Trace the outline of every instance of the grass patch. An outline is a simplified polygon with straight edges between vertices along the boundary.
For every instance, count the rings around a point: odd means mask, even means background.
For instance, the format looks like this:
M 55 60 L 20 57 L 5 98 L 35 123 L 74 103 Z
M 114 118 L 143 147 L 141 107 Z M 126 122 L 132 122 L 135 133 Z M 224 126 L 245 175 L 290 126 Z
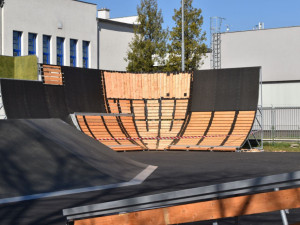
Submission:
M 300 152 L 300 143 L 286 142 L 273 142 L 275 143 L 269 142 L 264 142 L 264 151 L 267 152 Z

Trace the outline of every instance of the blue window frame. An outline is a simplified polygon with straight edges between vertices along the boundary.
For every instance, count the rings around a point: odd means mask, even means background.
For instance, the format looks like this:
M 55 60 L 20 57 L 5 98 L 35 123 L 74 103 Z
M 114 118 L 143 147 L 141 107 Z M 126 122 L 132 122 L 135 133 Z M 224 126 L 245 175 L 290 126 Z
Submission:
M 51 36 L 45 35 L 43 35 L 43 63 L 46 64 L 50 64 L 50 44 Z
M 36 55 L 36 39 L 37 35 L 33 33 L 29 33 L 28 36 L 28 55 Z
M 57 38 L 57 65 L 64 65 L 64 38 L 58 37 Z
M 89 58 L 89 42 L 87 41 L 83 41 L 83 66 L 84 68 L 88 68 Z
M 71 39 L 70 40 L 70 66 L 76 67 L 76 57 L 77 53 L 76 52 L 77 44 L 77 40 Z
M 22 32 L 17 31 L 13 31 L 13 56 L 21 56 L 21 42 Z

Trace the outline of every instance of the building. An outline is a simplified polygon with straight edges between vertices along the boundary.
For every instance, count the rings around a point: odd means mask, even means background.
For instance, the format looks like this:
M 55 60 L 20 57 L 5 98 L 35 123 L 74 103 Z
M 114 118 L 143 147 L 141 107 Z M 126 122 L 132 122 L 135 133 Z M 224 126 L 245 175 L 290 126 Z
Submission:
M 282 106 L 286 107 L 294 106 L 292 107 L 300 106 L 300 101 L 298 97 L 300 94 L 300 72 L 299 68 L 300 50 L 300 44 L 299 40 L 300 32 L 300 26 L 295 27 L 288 27 L 269 29 L 263 29 L 235 32 L 228 32 L 220 34 L 221 42 L 220 52 L 221 54 L 221 68 L 249 67 L 256 66 L 262 66 L 263 98 L 263 106 L 274 106 L 278 107 Z M 211 63 L 207 59 L 211 57 L 209 55 L 201 69 L 209 68 Z
M 15 0 L 5 1 L 1 11 L 2 15 L 1 40 L 1 54 L 19 56 L 24 55 L 37 54 L 39 63 L 63 65 L 68 65 L 93 68 L 96 67 L 96 52 L 90 50 L 97 48 L 97 34 L 95 31 L 97 24 L 96 17 L 97 5 L 73 0 L 29 0 L 23 1 Z
M 16 0 L 10 0 L 8 1 L 1 1 L 0 15 L 1 19 L 0 30 L 0 55 L 14 56 L 33 55 L 37 55 L 39 63 L 71 66 L 115 70 L 125 70 L 127 65 L 124 59 L 130 41 L 133 36 L 133 24 L 129 24 L 121 21 L 111 21 L 107 19 L 98 18 L 97 11 L 97 5 L 77 0 L 28 0 L 24 1 Z
M 127 17 L 112 19 L 110 18 L 110 14 L 108 9 L 99 9 L 98 12 L 98 31 L 99 45 L 98 49 L 99 53 L 99 68 L 102 69 L 107 70 L 126 71 L 127 63 L 124 58 L 125 58 L 129 49 L 129 44 L 134 36 L 134 25 L 137 17 Z

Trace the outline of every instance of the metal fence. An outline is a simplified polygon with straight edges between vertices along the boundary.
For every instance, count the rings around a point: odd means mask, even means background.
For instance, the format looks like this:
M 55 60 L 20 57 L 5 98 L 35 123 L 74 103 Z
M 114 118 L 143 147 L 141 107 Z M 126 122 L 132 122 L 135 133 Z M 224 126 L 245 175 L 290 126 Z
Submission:
M 262 113 L 262 117 L 261 121 L 255 121 L 253 129 L 258 134 L 256 135 L 259 139 L 263 134 L 263 140 L 268 141 L 293 141 L 300 142 L 300 107 L 265 107 L 261 108 Z M 259 125 L 260 122 L 262 126 L 262 131 Z

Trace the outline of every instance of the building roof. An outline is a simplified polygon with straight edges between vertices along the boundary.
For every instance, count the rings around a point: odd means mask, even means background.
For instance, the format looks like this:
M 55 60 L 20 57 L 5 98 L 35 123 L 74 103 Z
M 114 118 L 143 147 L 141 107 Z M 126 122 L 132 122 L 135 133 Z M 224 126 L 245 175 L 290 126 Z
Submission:
M 116 21 L 115 21 L 108 19 L 97 18 L 98 22 L 103 23 L 108 23 L 121 26 L 132 28 L 135 28 L 133 27 L 137 25 L 133 24 L 130 24 L 122 22 Z
M 244 32 L 258 31 L 262 31 L 275 30 L 283 29 L 296 28 L 300 28 L 300 26 L 289 26 L 287 27 L 283 27 L 267 28 L 262 29 L 248 30 L 236 31 L 222 32 L 221 34 L 237 33 Z
M 75 1 L 88 4 L 95 5 L 97 6 L 97 4 L 84 1 L 80 0 L 72 0 Z

